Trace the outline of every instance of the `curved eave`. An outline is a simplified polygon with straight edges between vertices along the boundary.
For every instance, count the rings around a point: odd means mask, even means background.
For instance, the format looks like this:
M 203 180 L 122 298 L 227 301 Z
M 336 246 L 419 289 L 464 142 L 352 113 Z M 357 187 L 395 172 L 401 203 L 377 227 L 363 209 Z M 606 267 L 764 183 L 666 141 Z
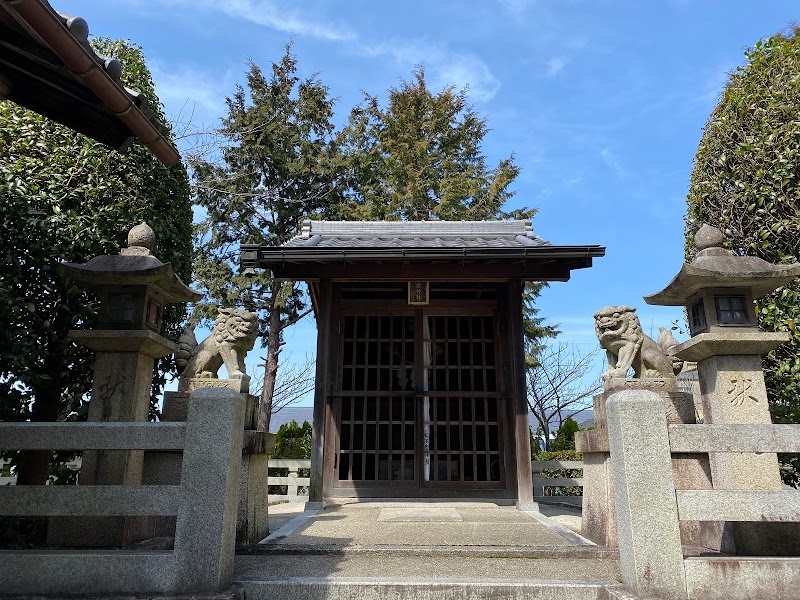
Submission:
M 311 280 L 323 278 L 384 280 L 413 278 L 506 280 L 511 279 L 540 280 L 568 280 L 571 270 L 591 267 L 593 258 L 605 256 L 605 248 L 598 245 L 584 246 L 551 246 L 494 248 L 476 247 L 409 247 L 366 248 L 360 247 L 319 248 L 319 246 L 278 248 L 241 244 L 240 263 L 244 269 L 270 269 L 275 277 L 282 279 Z
M 139 106 L 144 99 L 134 97 L 114 81 L 64 25 L 50 6 L 40 0 L 0 0 L 0 7 L 30 39 L 24 39 L 6 27 L 0 45 L 0 96 L 33 110 L 120 151 L 126 149 L 132 137 L 140 139 L 165 166 L 171 166 L 180 162 L 180 155 L 176 149 L 165 137 L 158 123 L 152 122 Z
M 135 260 L 154 257 L 136 257 L 112 256 L 110 257 L 97 257 L 83 264 L 73 263 L 60 263 L 59 268 L 66 277 L 90 291 L 105 286 L 132 286 L 145 285 L 154 288 L 164 302 L 169 303 L 194 302 L 202 298 L 202 294 L 196 292 L 184 284 L 173 270 L 170 263 L 164 263 L 154 264 L 150 261 Z M 98 262 L 98 258 L 119 260 Z M 128 268 L 109 268 L 117 265 Z
M 763 261 L 765 266 L 759 271 L 738 272 L 731 270 L 720 271 L 707 269 L 691 264 L 684 264 L 679 272 L 664 289 L 656 293 L 643 297 L 646 303 L 652 305 L 685 306 L 689 299 L 704 288 L 748 288 L 752 290 L 753 298 L 758 299 L 791 282 L 800 275 L 800 265 L 783 266 L 770 264 Z

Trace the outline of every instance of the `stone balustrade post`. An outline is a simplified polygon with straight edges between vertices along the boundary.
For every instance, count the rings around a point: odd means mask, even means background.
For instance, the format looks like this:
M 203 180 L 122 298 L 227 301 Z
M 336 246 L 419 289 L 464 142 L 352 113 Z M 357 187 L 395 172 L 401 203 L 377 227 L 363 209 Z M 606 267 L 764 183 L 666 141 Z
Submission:
M 288 475 L 290 481 L 287 486 L 287 495 L 291 497 L 298 495 L 298 486 L 297 482 L 298 474 L 298 467 L 290 467 Z
M 660 395 L 646 390 L 626 390 L 612 394 L 606 405 L 611 464 L 618 528 L 621 573 L 626 590 L 640 597 L 675 600 L 687 598 L 685 574 L 664 401 Z
M 245 400 L 239 393 L 223 388 L 205 388 L 194 392 L 190 400 L 181 477 L 180 505 L 177 521 L 174 550 L 175 568 L 175 589 L 182 593 L 223 591 L 229 588 L 232 580 L 245 417 Z

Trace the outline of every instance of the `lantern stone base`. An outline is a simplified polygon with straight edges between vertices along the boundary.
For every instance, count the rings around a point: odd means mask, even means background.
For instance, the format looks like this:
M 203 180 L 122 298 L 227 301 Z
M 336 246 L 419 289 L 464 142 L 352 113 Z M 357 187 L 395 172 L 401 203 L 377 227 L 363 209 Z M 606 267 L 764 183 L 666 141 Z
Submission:
M 150 330 L 75 330 L 68 336 L 96 352 L 91 400 L 89 404 L 88 422 L 148 422 L 154 360 L 175 352 L 177 345 Z M 86 518 L 54 517 L 49 519 L 47 545 L 55 547 L 87 547 L 124 546 L 147 538 L 152 527 L 153 517 L 92 517 Z M 144 452 L 135 450 L 87 450 L 82 453 L 79 485 L 138 485 L 142 483 Z

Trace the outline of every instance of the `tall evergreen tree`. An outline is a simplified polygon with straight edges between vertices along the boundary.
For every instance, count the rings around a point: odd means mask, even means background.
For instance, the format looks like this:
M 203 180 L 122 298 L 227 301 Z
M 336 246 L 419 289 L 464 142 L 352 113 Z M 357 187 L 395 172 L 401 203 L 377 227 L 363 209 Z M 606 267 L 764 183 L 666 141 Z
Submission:
M 227 114 L 218 133 L 226 140 L 219 161 L 193 160 L 196 202 L 207 214 L 196 230 L 195 278 L 206 295 L 205 301 L 195 307 L 194 318 L 214 319 L 218 307 L 243 305 L 258 312 L 261 338 L 266 349 L 259 427 L 268 428 L 284 330 L 308 313 L 307 301 L 299 284 L 273 280 L 268 272 L 244 275 L 238 268 L 238 243 L 253 243 L 276 246 L 286 243 L 297 233 L 305 217 L 324 213 L 329 206 L 338 203 L 333 117 L 333 102 L 327 88 L 315 76 L 300 80 L 295 59 L 288 44 L 280 62 L 272 64 L 269 77 L 252 61 L 247 72 L 247 90 L 240 86 L 227 101 Z
M 157 234 L 156 256 L 172 264 L 178 276 L 189 282 L 191 260 L 191 208 L 187 172 L 182 165 L 166 168 L 137 139 L 125 153 L 114 152 L 97 142 L 9 102 L 0 102 L 0 253 L 4 257 L 0 280 L 0 310 L 4 325 L 0 330 L 0 419 L 11 421 L 53 421 L 81 416 L 91 384 L 92 353 L 66 337 L 69 329 L 90 328 L 96 316 L 96 300 L 63 278 L 56 267 L 60 261 L 83 262 L 99 254 L 118 253 L 130 227 L 145 220 Z M 122 64 L 122 82 L 141 92 L 164 123 L 164 117 L 140 48 L 126 42 L 97 39 L 93 42 L 98 52 L 118 58 Z M 27 452 L 15 459 L 19 484 L 43 484 L 48 480 L 49 451 Z M 177 339 L 179 324 L 185 317 L 185 307 L 172 305 L 164 311 L 164 334 Z M 172 358 L 160 360 L 153 386 L 154 396 L 159 393 L 172 366 Z
M 502 205 L 514 195 L 508 188 L 520 172 L 511 155 L 491 170 L 481 152 L 481 145 L 488 131 L 487 118 L 479 116 L 468 102 L 466 90 L 456 91 L 452 85 L 435 94 L 427 86 L 424 69 L 416 68 L 412 79 L 388 90 L 388 103 L 382 108 L 377 97 L 366 94 L 362 103 L 352 110 L 348 125 L 340 134 L 341 145 L 346 149 L 350 180 L 349 202 L 341 208 L 344 216 L 366 220 L 471 220 L 494 219 L 502 216 Z

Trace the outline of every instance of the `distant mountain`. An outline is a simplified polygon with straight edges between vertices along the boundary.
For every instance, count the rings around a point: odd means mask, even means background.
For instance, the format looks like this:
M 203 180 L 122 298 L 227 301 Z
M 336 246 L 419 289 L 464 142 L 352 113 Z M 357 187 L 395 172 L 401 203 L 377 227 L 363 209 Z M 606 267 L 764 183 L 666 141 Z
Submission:
M 286 424 L 294 420 L 298 425 L 302 426 L 305 420 L 312 424 L 313 416 L 313 407 L 290 406 L 283 408 L 272 416 L 270 422 L 270 433 L 276 433 L 281 425 Z

